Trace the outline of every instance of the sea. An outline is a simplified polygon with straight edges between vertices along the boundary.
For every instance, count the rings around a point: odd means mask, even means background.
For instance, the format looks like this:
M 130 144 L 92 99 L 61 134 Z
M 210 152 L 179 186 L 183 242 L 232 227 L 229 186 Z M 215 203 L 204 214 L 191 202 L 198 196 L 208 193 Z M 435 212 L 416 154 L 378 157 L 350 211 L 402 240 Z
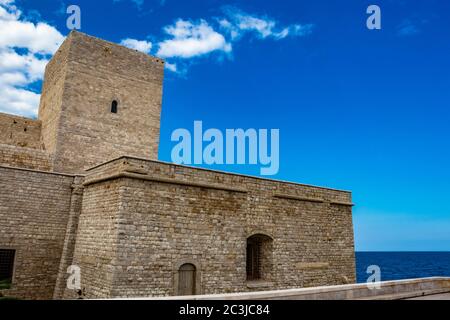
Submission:
M 367 281 L 368 277 L 372 275 L 372 272 L 367 273 L 368 266 L 376 265 L 380 267 L 381 281 L 408 279 L 438 276 L 443 276 L 450 277 L 450 252 L 355 252 L 356 262 L 356 274 L 358 283 L 363 283 Z

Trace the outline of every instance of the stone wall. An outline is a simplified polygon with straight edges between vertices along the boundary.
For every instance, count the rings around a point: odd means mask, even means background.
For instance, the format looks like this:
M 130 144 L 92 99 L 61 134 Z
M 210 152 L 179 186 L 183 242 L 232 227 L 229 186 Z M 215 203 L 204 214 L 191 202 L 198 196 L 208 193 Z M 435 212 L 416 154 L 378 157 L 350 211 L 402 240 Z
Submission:
M 0 143 L 19 147 L 23 147 L 35 149 L 41 149 L 40 134 L 41 136 L 41 121 L 22 117 L 18 116 L 0 113 Z
M 67 271 L 69 266 L 73 265 L 73 256 L 78 226 L 79 216 L 81 212 L 83 196 L 83 185 L 82 185 L 84 178 L 80 176 L 76 176 L 72 188 L 71 200 L 68 221 L 65 234 L 65 238 L 57 277 L 56 284 L 53 296 L 54 299 L 60 299 L 64 297 L 64 292 L 67 288 L 67 282 L 70 275 Z M 73 292 L 74 297 L 79 297 L 78 293 Z
M 212 171 L 124 157 L 92 169 L 86 177 L 83 210 L 80 220 L 73 262 L 79 265 L 82 271 L 82 282 L 87 297 L 119 297 L 176 295 L 177 269 L 182 263 L 194 263 L 200 283 L 200 292 L 205 294 L 289 288 L 350 283 L 355 281 L 353 234 L 351 207 L 351 194 L 347 192 Z M 246 281 L 246 239 L 253 234 L 263 234 L 273 238 L 272 267 L 271 276 L 256 283 Z M 98 247 L 101 238 L 103 245 Z
M 72 32 L 47 67 L 39 116 L 43 123 L 43 139 L 48 147 L 54 150 L 54 167 L 56 171 L 73 172 L 82 172 L 84 169 L 122 155 L 131 155 L 157 160 L 158 154 L 160 115 L 162 98 L 162 86 L 164 65 L 162 60 L 130 49 L 76 32 Z M 118 113 L 111 113 L 111 105 L 114 100 L 118 102 Z
M 119 209 L 120 194 L 120 181 L 113 181 L 98 184 L 95 188 L 84 188 L 82 208 L 82 213 L 79 218 L 73 261 L 73 264 L 80 266 L 81 270 L 82 287 L 87 290 L 88 297 L 105 298 L 112 296 L 113 286 L 113 277 L 121 270 L 116 270 L 117 262 L 117 243 L 119 235 L 117 227 L 121 222 L 121 218 L 117 213 Z M 64 293 L 64 298 L 76 298 L 75 292 L 66 289 Z
M 52 170 L 52 156 L 44 151 L 35 149 L 13 146 L 12 145 L 0 144 L 0 165 L 3 166 L 15 167 L 48 171 Z
M 185 263 L 191 263 L 197 268 L 196 293 L 219 293 L 338 284 L 355 281 L 351 196 L 349 192 L 175 165 L 147 159 L 157 159 L 164 62 L 160 59 L 73 31 L 46 67 L 45 77 L 38 120 L 0 114 L 0 248 L 17 249 L 13 288 L 3 293 L 21 298 L 46 298 L 75 297 L 74 292 L 66 289 L 67 265 L 80 265 L 83 293 L 87 298 L 177 295 L 178 268 Z M 246 252 L 247 238 L 253 235 L 263 235 L 271 239 L 264 249 L 261 270 L 264 278 L 257 282 L 246 281 Z M 118 113 L 112 113 L 110 108 L 113 100 L 118 101 Z M 86 177 L 71 175 L 88 169 Z
M 35 299 L 52 299 L 66 232 L 71 202 L 71 195 L 73 176 L 10 168 L 0 167 L 0 248 L 15 249 L 16 253 L 12 288 L 7 290 L 0 290 L 1 294 L 18 298 Z
M 58 142 L 60 139 L 59 133 L 60 121 L 62 114 L 62 109 L 64 94 L 64 88 L 67 69 L 67 64 L 69 48 L 70 48 L 71 39 L 69 36 L 61 46 L 46 66 L 38 115 L 39 120 L 42 122 L 41 138 L 45 148 L 50 153 L 55 154 L 57 151 Z

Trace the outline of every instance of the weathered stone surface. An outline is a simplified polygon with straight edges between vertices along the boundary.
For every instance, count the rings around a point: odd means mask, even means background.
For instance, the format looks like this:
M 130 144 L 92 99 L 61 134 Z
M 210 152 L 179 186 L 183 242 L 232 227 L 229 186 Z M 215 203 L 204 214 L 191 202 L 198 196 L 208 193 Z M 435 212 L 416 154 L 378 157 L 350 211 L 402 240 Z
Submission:
M 70 208 L 71 188 L 74 179 L 72 176 L 0 167 L 0 248 L 16 249 L 13 285 L 11 289 L 2 291 L 5 295 L 16 297 L 32 299 L 48 299 L 52 298 L 60 261 Z
M 82 282 L 87 297 L 120 297 L 176 295 L 177 291 L 174 284 L 179 262 L 184 261 L 200 266 L 197 273 L 201 280 L 201 293 L 219 293 L 339 284 L 355 281 L 351 205 L 336 205 L 331 202 L 351 203 L 351 193 L 329 189 L 244 176 L 228 174 L 152 161 L 124 157 L 90 170 L 86 176 L 82 213 L 80 217 L 74 262 L 82 268 Z M 253 234 L 265 234 L 273 239 L 270 268 L 263 284 L 255 288 L 246 281 L 246 239 Z M 275 197 L 279 193 L 288 194 L 294 197 L 322 199 L 321 203 Z M 129 174 L 130 168 L 139 168 L 140 174 Z M 105 244 L 100 249 L 98 242 Z
M 28 148 L 13 146 L 12 145 L 0 144 L 0 165 L 3 166 L 15 167 L 32 169 L 48 171 L 52 169 L 52 155 L 44 151 Z
M 111 43 L 73 32 L 51 60 L 46 69 L 38 121 L 0 114 L 0 248 L 16 249 L 16 257 L 12 288 L 0 293 L 23 298 L 72 298 L 78 295 L 66 287 L 68 265 L 77 264 L 81 269 L 81 283 L 84 296 L 94 298 L 174 295 L 178 293 L 179 269 L 183 264 L 195 265 L 195 293 L 220 293 L 339 284 L 355 281 L 351 193 L 343 191 L 175 165 L 157 161 L 164 61 Z M 261 249 L 259 281 L 247 281 L 246 260 L 247 239 L 253 235 L 263 235 L 267 242 Z M 111 113 L 110 107 L 113 100 L 119 101 L 118 113 Z
M 68 172 L 80 172 L 87 168 L 124 154 L 140 157 L 157 159 L 158 154 L 160 117 L 162 97 L 163 60 L 76 32 L 72 32 L 46 69 L 44 90 L 43 90 L 39 116 L 42 122 L 47 150 L 54 150 L 54 170 Z M 118 113 L 111 113 L 112 100 L 118 101 Z
M 13 146 L 30 148 L 35 149 L 41 149 L 41 143 L 40 139 L 41 135 L 41 121 L 22 117 L 18 116 L 0 113 L 0 143 Z

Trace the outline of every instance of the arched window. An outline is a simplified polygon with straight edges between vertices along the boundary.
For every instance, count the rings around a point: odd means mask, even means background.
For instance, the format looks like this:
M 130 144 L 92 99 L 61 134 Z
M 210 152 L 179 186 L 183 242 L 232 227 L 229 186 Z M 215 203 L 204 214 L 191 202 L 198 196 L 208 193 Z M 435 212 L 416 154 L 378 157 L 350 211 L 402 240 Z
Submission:
M 115 100 L 113 100 L 111 106 L 111 113 L 117 113 L 118 111 L 118 102 Z
M 246 263 L 247 279 L 248 281 L 257 280 L 268 280 L 271 278 L 272 266 L 272 250 L 273 252 L 272 244 L 273 240 L 268 236 L 261 234 L 257 234 L 247 238 L 247 250 Z
M 181 265 L 178 271 L 178 295 L 195 295 L 196 293 L 196 268 L 193 264 L 187 263 L 182 265 Z

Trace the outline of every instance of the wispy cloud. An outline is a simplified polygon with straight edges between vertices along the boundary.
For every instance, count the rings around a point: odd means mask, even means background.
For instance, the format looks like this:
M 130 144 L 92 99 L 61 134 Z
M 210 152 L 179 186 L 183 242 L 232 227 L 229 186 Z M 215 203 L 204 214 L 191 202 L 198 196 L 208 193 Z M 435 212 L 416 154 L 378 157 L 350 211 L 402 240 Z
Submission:
M 127 38 L 128 39 L 123 39 L 120 44 L 129 48 L 145 53 L 149 54 L 152 48 L 152 43 L 148 41 L 143 40 L 139 40 Z
M 59 4 L 58 8 L 54 11 L 55 14 L 59 16 L 62 16 L 67 14 L 67 7 L 68 7 L 64 1 L 60 1 Z
M 421 31 L 418 26 L 418 23 L 416 23 L 408 19 L 406 20 L 404 20 L 397 28 L 397 35 L 402 36 L 410 36 L 415 35 L 421 32 Z
M 235 7 L 229 6 L 223 8 L 223 16 L 209 19 L 201 19 L 197 21 L 193 21 L 185 19 L 177 19 L 174 24 L 163 27 L 165 35 L 169 38 L 154 42 L 154 47 L 158 49 L 154 54 L 158 56 L 169 60 L 165 67 L 172 72 L 185 73 L 186 68 L 180 68 L 179 65 L 186 66 L 186 59 L 197 58 L 214 53 L 218 54 L 219 59 L 229 56 L 233 50 L 232 43 L 241 40 L 245 34 L 250 34 L 261 40 L 268 39 L 280 40 L 290 37 L 300 37 L 309 35 L 313 30 L 314 24 L 294 24 L 282 26 L 276 20 L 264 15 L 250 14 L 243 11 Z M 131 41 L 134 39 L 125 39 Z
M 165 65 L 167 70 L 183 76 L 191 65 L 198 62 L 203 57 L 213 55 L 219 60 L 230 56 L 233 50 L 233 43 L 241 40 L 244 34 L 250 34 L 261 40 L 268 39 L 280 40 L 290 36 L 304 36 L 311 33 L 312 25 L 305 25 L 295 24 L 283 26 L 270 17 L 246 13 L 234 7 L 228 7 L 221 18 L 213 17 L 206 19 L 192 20 L 179 18 L 172 24 L 163 27 L 164 34 L 161 38 L 150 41 L 137 39 L 130 37 L 123 39 L 120 43 L 125 46 L 149 54 L 154 54 L 167 60 Z M 54 27 L 40 20 L 40 16 L 37 12 L 33 14 L 33 20 L 23 14 L 15 5 L 15 0 L 0 0 L 0 111 L 29 116 L 36 115 L 41 94 L 30 88 L 43 79 L 45 67 L 52 55 L 64 40 L 64 36 Z M 116 1 L 131 1 L 137 6 L 144 5 L 144 0 L 113 0 Z M 64 1 L 61 2 L 60 12 L 64 7 Z
M 436 16 L 430 15 L 425 16 L 417 14 L 414 15 L 402 20 L 400 24 L 396 28 L 396 32 L 398 36 L 413 36 L 425 33 L 429 24 L 436 18 Z
M 41 95 L 28 89 L 30 85 L 42 79 L 46 65 L 51 56 L 57 49 L 64 39 L 63 35 L 53 27 L 43 22 L 33 23 L 24 19 L 21 11 L 14 4 L 14 0 L 0 0 L 0 107 L 0 111 L 9 112 L 24 115 L 35 115 Z
M 165 33 L 172 37 L 159 43 L 159 48 L 157 52 L 157 55 L 164 58 L 190 58 L 210 53 L 216 51 L 230 52 L 232 49 L 231 44 L 228 43 L 223 35 L 215 31 L 205 20 L 201 20 L 197 23 L 180 19 L 173 25 L 168 26 L 164 28 Z
M 173 72 L 177 72 L 178 71 L 177 66 L 176 64 L 172 63 L 166 62 L 165 67 L 169 70 Z
M 252 14 L 247 13 L 235 7 L 228 6 L 223 9 L 226 17 L 219 20 L 220 26 L 229 33 L 232 39 L 235 40 L 247 33 L 255 34 L 259 39 L 272 38 L 278 40 L 283 39 L 289 36 L 304 36 L 310 34 L 313 28 L 313 24 L 294 24 L 286 26 L 279 26 L 279 23 L 275 20 L 267 16 Z

